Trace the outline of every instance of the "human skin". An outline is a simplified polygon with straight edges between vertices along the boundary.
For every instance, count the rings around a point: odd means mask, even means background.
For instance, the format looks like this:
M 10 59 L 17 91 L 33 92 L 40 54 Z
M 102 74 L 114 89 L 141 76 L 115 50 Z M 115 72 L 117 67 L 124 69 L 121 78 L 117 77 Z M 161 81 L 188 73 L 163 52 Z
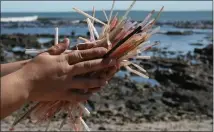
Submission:
M 23 67 L 26 63 L 30 61 L 32 59 L 29 59 L 25 60 L 19 61 L 3 64 L 1 64 L 1 77 L 16 71 Z M 69 45 L 70 44 L 60 43 L 57 45 L 55 45 L 50 48 L 47 52 L 52 55 L 59 55 L 59 54 L 63 53 L 65 48 L 67 49 Z M 95 44 L 82 44 L 80 45 L 79 45 L 72 47 L 72 50 L 84 50 L 99 47 Z M 107 46 L 102 46 L 105 47 Z M 111 72 L 113 71 L 108 71 Z
M 14 62 L 5 64 L 1 64 L 1 77 L 9 74 L 15 71 L 16 71 L 22 67 L 29 61 L 31 60 L 29 59 L 30 60 L 26 60 Z
M 65 46 L 55 46 L 47 52 L 42 53 L 33 59 L 24 64 L 19 67 L 21 68 L 16 71 L 1 77 L 1 119 L 9 115 L 13 112 L 21 107 L 25 102 L 29 100 L 38 101 L 53 101 L 60 100 L 75 101 L 79 101 L 88 99 L 91 94 L 98 89 L 106 84 L 108 79 L 117 69 L 113 67 L 118 63 L 114 60 L 110 59 L 102 60 L 104 59 L 95 59 L 103 56 L 107 51 L 106 49 L 102 47 L 83 50 L 74 51 L 70 53 L 64 54 L 60 54 L 65 50 L 69 43 L 66 39 L 64 43 Z M 84 75 L 86 74 L 95 71 L 101 70 L 112 66 L 112 70 L 101 77 L 90 77 Z M 85 94 L 81 94 L 72 92 L 72 89 L 80 89 L 82 90 L 86 88 L 89 89 Z M 50 52 L 58 52 L 59 55 L 51 55 Z

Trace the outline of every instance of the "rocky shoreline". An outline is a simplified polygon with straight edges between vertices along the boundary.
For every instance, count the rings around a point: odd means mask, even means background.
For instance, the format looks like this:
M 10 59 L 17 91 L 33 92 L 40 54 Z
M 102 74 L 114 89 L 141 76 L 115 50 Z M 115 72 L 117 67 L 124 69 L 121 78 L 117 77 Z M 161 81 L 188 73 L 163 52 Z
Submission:
M 192 121 L 211 120 L 213 117 L 213 97 L 213 44 L 211 44 L 206 47 L 194 50 L 195 55 L 186 55 L 184 61 L 184 58 L 171 59 L 155 57 L 147 61 L 135 60 L 148 71 L 148 75 L 159 82 L 160 86 L 152 86 L 148 84 L 138 83 L 129 79 L 133 76 L 131 75 L 124 78 L 118 77 L 114 77 L 105 88 L 93 96 L 88 102 L 92 113 L 90 117 L 85 117 L 86 122 L 91 126 L 96 126 L 96 130 L 115 130 L 110 127 L 106 127 L 111 124 L 112 124 L 124 127 L 128 124 L 134 124 L 151 123 L 160 121 L 164 122 L 171 121 L 179 122 L 185 120 Z M 37 41 L 38 35 L 29 35 L 17 34 L 15 35 L 1 35 L 1 40 L 0 44 L 1 48 L 4 52 L 1 52 L 1 63 L 3 63 L 31 58 L 31 56 L 25 55 L 23 51 L 19 50 L 14 50 L 14 47 L 20 46 L 24 48 L 42 48 L 40 43 Z M 51 46 L 53 42 L 47 42 L 47 47 Z M 60 121 L 60 118 L 56 118 L 55 121 Z M 192 60 L 196 60 L 197 63 L 193 63 Z M 213 121 L 208 125 L 212 125 Z M 11 118 L 10 123 L 13 118 Z
M 1 27 L 4 28 L 15 28 L 34 27 L 57 27 L 55 26 L 59 27 L 74 26 L 87 26 L 87 22 L 84 20 L 73 20 L 59 19 L 49 18 L 51 19 L 41 18 L 36 21 L 32 22 L 1 22 Z M 209 20 L 203 20 L 199 21 L 176 21 L 170 22 L 172 21 L 162 22 L 157 22 L 157 25 L 161 26 L 166 25 L 178 28 L 185 28 L 190 29 L 188 28 L 195 29 L 212 29 L 213 27 L 213 21 Z M 103 26 L 100 24 L 95 22 L 95 26 Z

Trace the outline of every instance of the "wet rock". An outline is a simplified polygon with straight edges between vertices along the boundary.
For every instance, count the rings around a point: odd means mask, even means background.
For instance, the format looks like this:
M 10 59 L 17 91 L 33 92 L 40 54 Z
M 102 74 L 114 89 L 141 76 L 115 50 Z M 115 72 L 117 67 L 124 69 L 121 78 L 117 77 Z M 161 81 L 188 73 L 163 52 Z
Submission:
M 32 35 L 33 36 L 29 35 L 22 35 L 16 34 L 18 35 L 1 35 L 0 37 L 2 46 L 3 45 L 7 45 L 7 47 L 13 47 L 17 46 L 27 48 L 41 48 L 40 44 L 37 41 L 37 37 Z
M 177 102 L 169 98 L 162 98 L 161 101 L 168 106 L 173 107 L 178 107 L 179 106 L 179 102 Z
M 199 46 L 203 46 L 203 44 L 201 43 L 191 43 L 188 45 Z
M 125 86 L 132 89 L 136 89 L 137 88 L 135 84 L 131 82 L 126 81 L 125 84 Z
M 125 87 L 121 86 L 123 87 L 119 87 L 119 91 L 120 95 L 124 97 L 125 96 L 131 96 L 133 92 L 131 91 L 133 91 L 132 88 L 133 87 L 127 87 L 129 88 Z
M 213 44 L 210 44 L 204 48 L 201 49 L 195 48 L 194 52 L 196 53 L 203 54 L 207 56 L 212 56 L 213 54 Z
M 186 82 L 185 82 L 182 84 L 181 84 L 183 88 L 191 90 L 203 90 L 207 91 L 207 86 L 206 85 L 202 85 L 204 84 L 198 81 L 194 81 L 186 80 Z
M 126 104 L 125 104 L 127 108 L 129 108 L 137 111 L 141 110 L 141 108 L 140 104 L 134 101 L 130 100 L 126 101 Z
M 167 34 L 165 35 L 190 35 L 194 33 L 191 31 L 169 31 L 165 33 Z
M 178 28 L 187 28 L 202 29 L 212 29 L 212 23 L 211 25 L 212 21 L 206 20 L 208 21 L 181 21 L 173 22 L 172 25 Z
M 200 49 L 196 48 L 194 49 L 194 53 L 200 54 L 200 56 L 201 54 L 200 59 L 202 59 L 203 62 L 206 62 L 207 59 L 209 62 L 209 64 L 213 65 L 213 44 L 210 44 L 204 48 Z
M 75 32 L 73 30 L 71 33 L 72 38 L 73 37 L 75 36 Z

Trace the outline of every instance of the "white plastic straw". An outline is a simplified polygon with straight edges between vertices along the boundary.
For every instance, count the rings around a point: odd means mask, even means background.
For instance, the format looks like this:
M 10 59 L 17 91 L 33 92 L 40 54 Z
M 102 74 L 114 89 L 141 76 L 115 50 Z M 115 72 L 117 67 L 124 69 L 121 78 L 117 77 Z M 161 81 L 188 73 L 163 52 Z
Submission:
M 75 11 L 93 20 L 104 25 L 107 25 L 105 23 L 94 17 L 89 15 L 89 14 L 86 13 L 81 10 L 77 9 L 78 8 L 73 8 Z
M 132 69 L 128 66 L 125 66 L 126 69 L 131 72 L 140 76 L 144 78 L 150 78 L 148 76 L 144 75 L 144 74 Z
M 113 2 L 109 16 L 108 23 L 109 26 L 111 19 L 113 11 L 114 6 L 115 4 L 115 0 L 113 0 Z
M 56 27 L 55 30 L 55 43 L 53 44 L 57 45 L 58 43 L 58 37 L 59 39 L 58 32 L 58 27 Z
M 107 21 L 108 23 L 108 18 L 104 9 L 102 9 L 102 10 Z
M 86 130 L 86 131 L 90 131 L 90 129 L 83 119 L 81 118 L 83 117 L 80 117 L 80 121 L 81 121 Z
M 134 58 L 139 59 L 151 59 L 151 57 L 149 56 L 137 56 Z
M 80 108 L 81 108 L 86 116 L 89 116 L 90 115 L 90 111 L 81 103 L 79 103 Z

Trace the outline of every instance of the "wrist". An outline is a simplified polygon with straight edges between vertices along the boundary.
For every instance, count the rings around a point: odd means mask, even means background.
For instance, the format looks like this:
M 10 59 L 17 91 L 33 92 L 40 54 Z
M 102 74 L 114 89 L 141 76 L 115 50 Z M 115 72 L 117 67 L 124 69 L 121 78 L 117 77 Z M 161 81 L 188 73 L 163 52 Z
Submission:
M 20 92 L 20 94 L 21 98 L 27 100 L 29 97 L 29 95 L 33 85 L 31 84 L 33 84 L 31 80 L 29 78 L 25 71 L 21 68 L 21 69 L 15 72 L 14 73 L 14 84 L 17 85 L 18 88 L 21 88 L 16 90 L 20 90 L 16 92 Z
M 1 114 L 1 118 L 3 118 L 9 115 L 13 112 L 21 107 L 24 103 L 28 101 L 29 93 L 29 89 L 28 91 L 29 85 L 29 83 L 24 80 L 26 79 L 22 77 L 22 72 L 20 71 L 16 71 L 1 78 Z

